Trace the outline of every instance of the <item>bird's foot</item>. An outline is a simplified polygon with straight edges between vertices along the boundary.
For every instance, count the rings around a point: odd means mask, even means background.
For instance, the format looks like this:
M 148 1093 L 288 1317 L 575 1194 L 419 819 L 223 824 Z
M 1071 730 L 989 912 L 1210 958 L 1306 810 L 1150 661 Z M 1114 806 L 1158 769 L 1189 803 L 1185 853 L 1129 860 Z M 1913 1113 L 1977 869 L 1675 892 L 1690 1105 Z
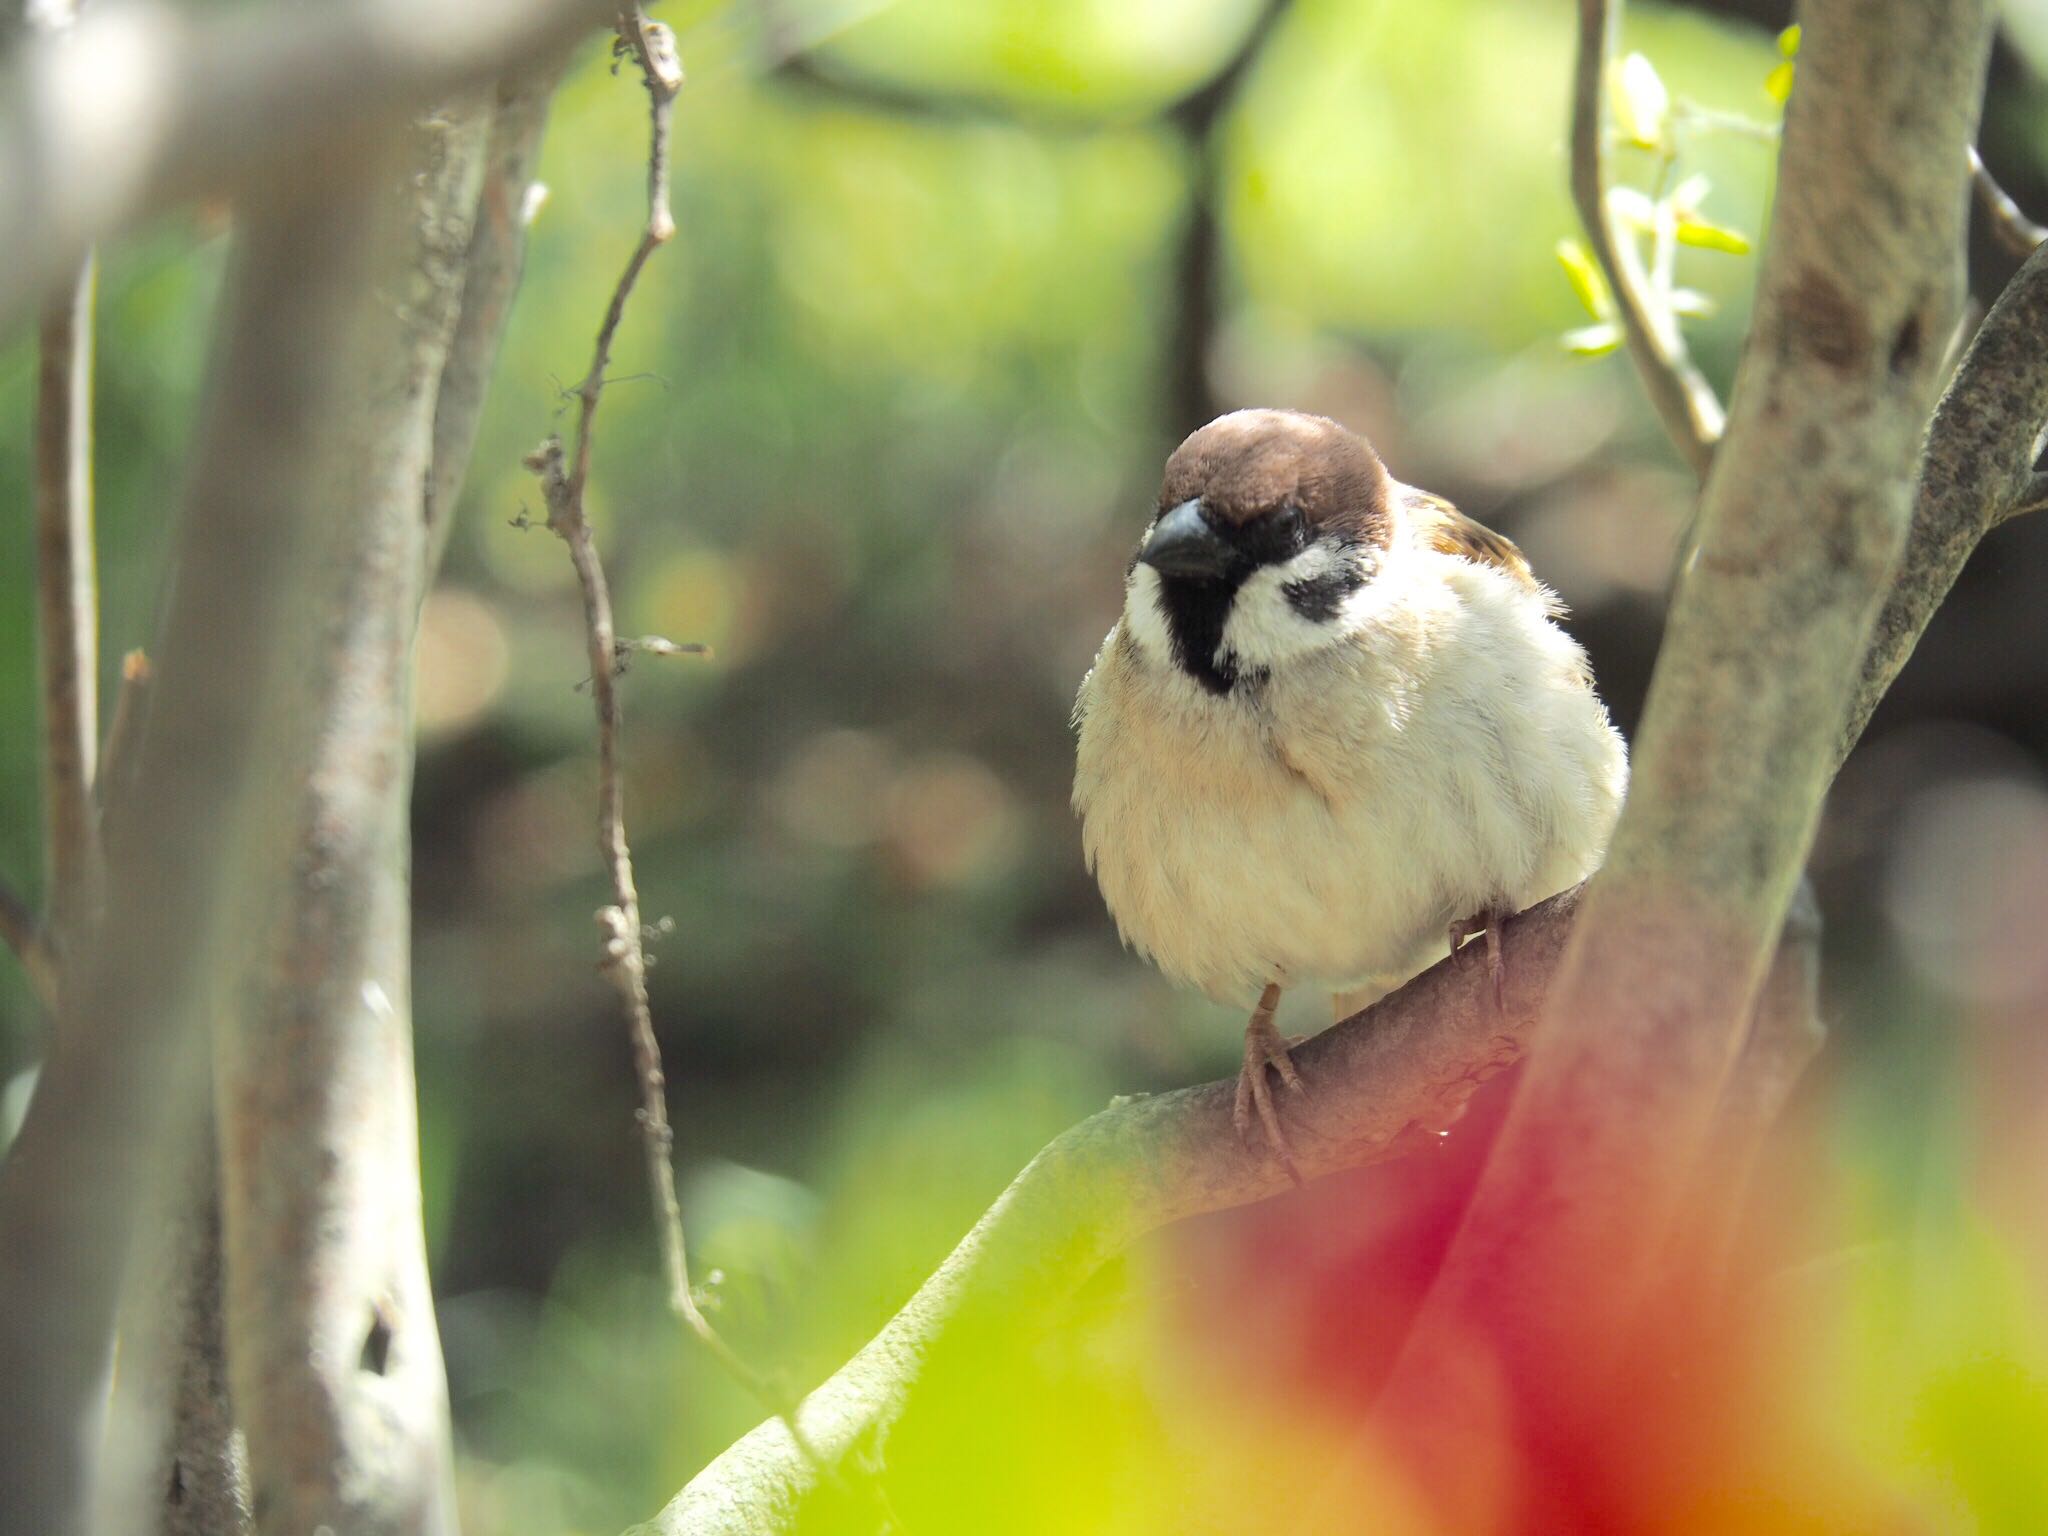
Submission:
M 1501 938 L 1501 927 L 1509 914 L 1501 909 L 1489 908 L 1472 917 L 1455 921 L 1449 927 L 1448 935 L 1450 951 L 1455 960 L 1466 938 L 1484 933 L 1485 957 L 1497 1011 L 1505 1016 L 1504 990 L 1505 968 Z
M 1281 990 L 1277 984 L 1268 984 L 1246 1028 L 1244 1059 L 1235 1092 L 1233 1120 L 1240 1138 L 1249 1141 L 1254 1113 L 1262 1126 L 1266 1140 L 1296 1185 L 1304 1184 L 1280 1124 L 1267 1074 L 1271 1067 L 1286 1087 L 1306 1098 L 1307 1091 L 1290 1055 L 1290 1046 L 1301 1042 L 1281 1038 L 1273 1022 Z

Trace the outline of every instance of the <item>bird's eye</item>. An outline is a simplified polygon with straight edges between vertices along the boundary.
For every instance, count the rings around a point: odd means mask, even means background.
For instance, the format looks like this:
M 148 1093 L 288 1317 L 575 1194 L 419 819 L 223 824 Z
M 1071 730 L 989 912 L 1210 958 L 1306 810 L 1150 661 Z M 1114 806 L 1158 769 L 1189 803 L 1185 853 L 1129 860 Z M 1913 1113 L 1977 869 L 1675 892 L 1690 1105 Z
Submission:
M 1290 504 L 1282 509 L 1278 517 L 1279 532 L 1287 547 L 1296 553 L 1306 546 L 1307 536 L 1304 513 L 1299 506 Z

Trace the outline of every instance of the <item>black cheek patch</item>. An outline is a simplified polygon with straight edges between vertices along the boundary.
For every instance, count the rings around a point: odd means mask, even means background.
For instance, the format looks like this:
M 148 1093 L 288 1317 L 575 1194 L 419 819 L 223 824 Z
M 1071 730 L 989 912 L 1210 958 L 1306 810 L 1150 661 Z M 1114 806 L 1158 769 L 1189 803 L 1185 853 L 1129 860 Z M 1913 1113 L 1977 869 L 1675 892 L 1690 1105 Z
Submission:
M 1281 590 L 1290 607 L 1304 619 L 1313 622 L 1329 622 L 1335 619 L 1344 601 L 1364 585 L 1365 575 L 1354 566 L 1347 564 L 1322 575 L 1286 583 Z

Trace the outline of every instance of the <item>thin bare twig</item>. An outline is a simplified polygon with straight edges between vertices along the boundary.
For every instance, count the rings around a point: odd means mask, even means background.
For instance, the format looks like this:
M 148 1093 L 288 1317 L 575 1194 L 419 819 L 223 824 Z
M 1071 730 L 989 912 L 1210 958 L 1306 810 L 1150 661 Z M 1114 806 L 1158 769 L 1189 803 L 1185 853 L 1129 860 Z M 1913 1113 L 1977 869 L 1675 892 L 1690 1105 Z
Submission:
M 2023 259 L 2048 239 L 2048 230 L 2029 217 L 1993 177 L 1976 147 L 1971 146 L 1969 155 L 1974 187 L 1989 216 L 1994 233 L 2013 254 Z
M 90 248 L 46 299 L 40 326 L 34 438 L 34 490 L 46 866 L 46 924 L 58 949 L 96 901 L 99 871 L 98 827 L 93 798 L 98 736 L 97 701 L 98 620 L 92 496 L 92 372 L 96 262 Z M 30 27 L 45 34 L 65 32 L 76 19 L 72 0 L 28 7 Z
M 1711 385 L 1692 363 L 1673 319 L 1661 324 L 1645 300 L 1639 262 L 1624 262 L 1607 204 L 1602 137 L 1602 102 L 1613 33 L 1618 24 L 1619 0 L 1581 0 L 1572 115 L 1570 180 L 1574 202 L 1594 255 L 1613 292 L 1628 351 L 1644 383 L 1646 393 L 1678 451 L 1703 482 L 1725 423 L 1724 411 Z
M 123 658 L 121 685 L 118 691 L 101 755 L 101 763 L 94 787 L 99 805 L 104 808 L 132 774 L 136 733 L 140 730 L 153 670 L 144 650 L 138 648 L 128 651 Z
M 22 897 L 4 882 L 0 882 L 0 937 L 17 956 L 33 988 L 45 1006 L 54 1010 L 57 1000 L 57 970 L 56 961 L 33 911 Z
M 598 727 L 599 846 L 611 885 L 612 901 L 595 914 L 605 936 L 602 969 L 618 992 L 627 1017 L 640 1093 L 639 1122 L 662 1253 L 669 1305 L 731 1375 L 773 1413 L 793 1425 L 794 1405 L 736 1353 L 707 1319 L 693 1296 L 673 1164 L 673 1133 L 666 1109 L 665 1078 L 648 995 L 644 931 L 623 815 L 623 783 L 619 761 L 620 711 L 616 684 L 624 651 L 616 634 L 608 583 L 586 518 L 584 498 L 591 460 L 594 422 L 605 384 L 605 371 L 625 307 L 648 257 L 675 233 L 668 195 L 670 121 L 684 77 L 671 32 L 635 8 L 619 17 L 619 50 L 633 54 L 643 74 L 651 105 L 647 219 L 643 232 L 612 294 L 596 338 L 592 365 L 574 391 L 580 405 L 570 451 L 552 434 L 524 463 L 541 481 L 549 528 L 567 544 L 584 603 L 591 693 Z

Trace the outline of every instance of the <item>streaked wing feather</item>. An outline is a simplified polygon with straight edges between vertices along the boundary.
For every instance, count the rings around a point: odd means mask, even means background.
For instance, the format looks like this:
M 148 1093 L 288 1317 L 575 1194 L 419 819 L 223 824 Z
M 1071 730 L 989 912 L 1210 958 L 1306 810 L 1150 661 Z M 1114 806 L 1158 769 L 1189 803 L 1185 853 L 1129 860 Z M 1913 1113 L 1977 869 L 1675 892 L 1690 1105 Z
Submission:
M 1426 542 L 1436 550 L 1504 570 L 1534 590 L 1541 589 L 1520 549 L 1510 540 L 1459 511 L 1452 503 L 1431 493 L 1406 486 L 1406 507 Z

